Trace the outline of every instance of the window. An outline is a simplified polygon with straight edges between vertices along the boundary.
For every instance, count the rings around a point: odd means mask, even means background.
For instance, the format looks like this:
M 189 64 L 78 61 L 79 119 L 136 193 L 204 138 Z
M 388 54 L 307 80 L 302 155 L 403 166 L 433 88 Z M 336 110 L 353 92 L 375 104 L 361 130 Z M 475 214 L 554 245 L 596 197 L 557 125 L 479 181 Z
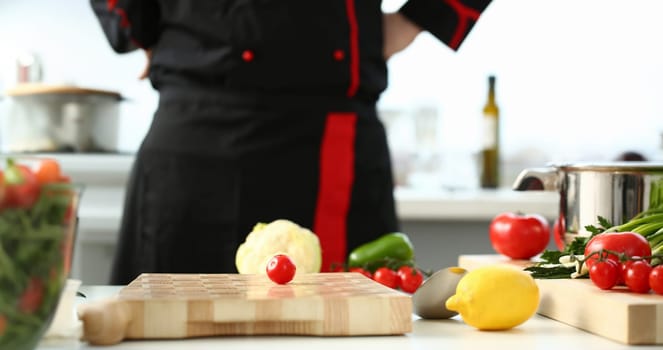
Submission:
M 663 157 L 661 146 L 663 135 L 663 17 L 663 0 L 494 0 L 458 52 L 453 52 L 427 33 L 421 34 L 407 51 L 398 54 L 389 61 L 390 83 L 379 104 L 382 113 L 410 116 L 423 107 L 435 108 L 439 117 L 439 148 L 443 154 L 472 154 L 478 145 L 480 113 L 487 94 L 487 76 L 494 73 L 497 78 L 497 99 L 501 109 L 502 161 L 516 166 L 582 160 L 608 160 L 627 150 L 639 151 L 652 160 Z M 396 10 L 403 1 L 384 1 L 384 10 Z

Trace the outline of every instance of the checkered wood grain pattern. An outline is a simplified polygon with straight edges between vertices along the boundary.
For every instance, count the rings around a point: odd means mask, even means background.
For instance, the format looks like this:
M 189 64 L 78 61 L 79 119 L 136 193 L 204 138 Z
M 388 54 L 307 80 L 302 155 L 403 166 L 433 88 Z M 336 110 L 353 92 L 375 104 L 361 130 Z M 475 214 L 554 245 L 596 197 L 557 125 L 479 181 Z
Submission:
M 267 334 L 336 336 L 405 334 L 412 330 L 412 306 L 410 296 L 384 286 L 357 273 L 298 274 L 293 281 L 284 285 L 276 284 L 263 275 L 219 274 L 142 274 L 119 292 L 118 299 L 130 306 L 132 318 L 127 330 L 126 338 L 143 339 L 166 338 L 184 338 L 205 336 Z

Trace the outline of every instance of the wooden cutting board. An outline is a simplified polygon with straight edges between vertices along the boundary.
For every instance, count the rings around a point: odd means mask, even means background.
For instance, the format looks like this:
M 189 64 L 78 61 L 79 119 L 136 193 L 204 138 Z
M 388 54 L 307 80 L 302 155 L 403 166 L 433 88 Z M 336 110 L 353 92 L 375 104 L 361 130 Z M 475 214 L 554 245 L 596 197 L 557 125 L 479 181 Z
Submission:
M 79 318 L 83 321 L 84 339 L 93 344 L 113 344 L 126 339 L 187 338 L 205 336 L 274 334 L 331 336 L 387 335 L 409 333 L 412 328 L 412 304 L 410 296 L 384 286 L 358 273 L 320 273 L 298 275 L 289 284 L 279 285 L 269 280 L 266 275 L 228 274 L 142 274 L 111 299 L 85 305 L 79 309 Z
M 639 294 L 630 292 L 624 287 L 617 287 L 612 290 L 606 291 L 600 289 L 587 279 L 542 279 L 536 281 L 539 287 L 541 295 L 538 313 L 542 315 L 616 341 L 628 344 L 663 344 L 663 296 L 654 294 Z M 532 264 L 529 260 L 511 260 L 503 256 L 495 255 L 460 255 L 459 260 L 459 266 L 469 270 L 491 264 L 506 264 L 522 267 Z
M 21 83 L 6 91 L 6 95 L 16 97 L 23 96 L 46 95 L 52 94 L 59 95 L 65 94 L 76 95 L 99 95 L 111 97 L 120 100 L 121 96 L 118 92 L 91 88 L 87 88 L 70 85 L 56 85 L 40 83 Z

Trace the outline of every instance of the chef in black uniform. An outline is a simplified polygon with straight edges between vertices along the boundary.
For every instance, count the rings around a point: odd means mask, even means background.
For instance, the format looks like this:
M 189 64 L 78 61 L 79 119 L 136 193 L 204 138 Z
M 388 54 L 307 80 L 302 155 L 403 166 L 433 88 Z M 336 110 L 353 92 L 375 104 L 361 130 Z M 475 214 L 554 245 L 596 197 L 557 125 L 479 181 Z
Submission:
M 390 157 L 384 129 L 376 113 L 376 102 L 387 83 L 386 58 L 407 46 L 422 29 L 430 32 L 455 51 L 491 0 L 408 0 L 397 13 L 383 14 L 379 0 L 91 0 L 92 7 L 112 48 L 119 54 L 141 48 L 150 54 L 149 79 L 161 96 L 151 126 L 137 153 L 130 178 L 111 279 L 111 284 L 126 284 L 142 272 L 203 273 L 235 272 L 235 251 L 256 223 L 286 218 L 317 233 L 323 250 L 323 271 L 344 260 L 351 249 L 383 234 L 399 230 L 394 204 Z

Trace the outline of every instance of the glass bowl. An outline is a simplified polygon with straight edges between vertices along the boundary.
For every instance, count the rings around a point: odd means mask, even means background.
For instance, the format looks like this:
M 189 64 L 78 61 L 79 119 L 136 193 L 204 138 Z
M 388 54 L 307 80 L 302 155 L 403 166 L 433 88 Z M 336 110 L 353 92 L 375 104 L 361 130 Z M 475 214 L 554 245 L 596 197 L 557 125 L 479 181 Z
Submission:
M 42 186 L 36 202 L 29 207 L 16 207 L 0 208 L 0 349 L 11 349 L 15 350 L 34 349 L 50 326 L 70 271 L 77 225 L 77 215 L 80 195 L 83 189 L 79 186 L 67 183 L 55 183 Z

